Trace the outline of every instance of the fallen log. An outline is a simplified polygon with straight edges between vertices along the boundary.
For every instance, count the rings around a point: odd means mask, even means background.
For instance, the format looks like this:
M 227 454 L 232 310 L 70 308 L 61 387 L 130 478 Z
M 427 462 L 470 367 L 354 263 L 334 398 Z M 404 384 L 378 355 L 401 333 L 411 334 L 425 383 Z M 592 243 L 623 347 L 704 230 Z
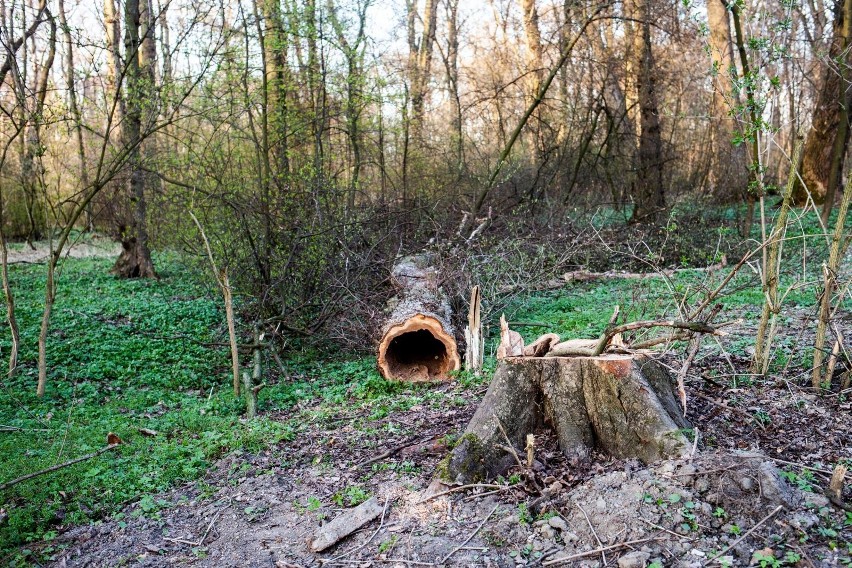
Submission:
M 620 458 L 637 458 L 647 463 L 664 458 L 688 455 L 690 446 L 681 430 L 689 426 L 680 410 L 673 380 L 663 366 L 642 355 L 604 354 L 592 357 L 511 357 L 501 360 L 486 395 L 457 445 L 438 469 L 438 476 L 444 483 L 467 484 L 493 478 L 506 472 L 516 461 L 505 442 L 516 448 L 522 448 L 528 436 L 545 422 L 554 428 L 561 449 L 568 459 L 585 459 L 594 447 Z
M 310 542 L 310 550 L 314 552 L 322 552 L 357 530 L 382 514 L 384 509 L 375 496 L 356 507 L 348 510 L 328 523 L 318 528 Z
M 383 377 L 390 380 L 418 382 L 448 379 L 448 372 L 460 369 L 460 360 L 453 327 L 450 321 L 451 310 L 446 297 L 439 287 L 434 256 L 427 254 L 403 257 L 395 266 L 391 275 L 392 281 L 398 292 L 392 312 L 384 326 L 377 354 L 377 365 Z

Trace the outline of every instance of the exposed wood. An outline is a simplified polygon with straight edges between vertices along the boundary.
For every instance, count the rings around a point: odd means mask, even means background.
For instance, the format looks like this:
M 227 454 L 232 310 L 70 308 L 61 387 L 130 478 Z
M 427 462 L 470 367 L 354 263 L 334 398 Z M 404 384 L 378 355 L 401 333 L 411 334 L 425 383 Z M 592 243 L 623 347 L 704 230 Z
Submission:
M 544 356 L 553 349 L 553 347 L 559 343 L 559 335 L 553 333 L 549 333 L 541 336 L 532 343 L 524 348 L 523 355 L 529 357 L 540 357 Z
M 585 459 L 594 446 L 617 457 L 633 457 L 649 463 L 665 457 L 688 455 L 689 445 L 681 432 L 688 424 L 681 414 L 672 378 L 664 368 L 651 359 L 640 356 L 608 354 L 596 357 L 507 358 L 501 361 L 485 396 L 460 441 L 437 472 L 443 482 L 466 484 L 502 475 L 516 460 L 506 448 L 503 430 L 510 446 L 522 448 L 527 436 L 545 421 L 555 429 L 560 447 L 567 457 Z
M 453 328 L 450 320 L 451 310 L 446 297 L 439 288 L 434 256 L 427 254 L 403 257 L 395 266 L 392 273 L 392 280 L 399 293 L 395 300 L 396 304 L 384 327 L 377 354 L 377 364 L 382 375 L 387 379 L 416 382 L 442 380 L 448 379 L 448 372 L 460 369 L 461 363 Z
M 504 315 L 501 315 L 500 322 L 500 326 L 501 332 L 500 336 L 501 340 L 497 350 L 496 356 L 498 360 L 510 357 L 519 357 L 524 355 L 524 344 L 522 336 L 518 333 L 510 329 Z
M 379 503 L 377 497 L 373 497 L 356 507 L 345 512 L 328 523 L 318 528 L 310 542 L 310 549 L 314 552 L 321 552 L 332 546 L 382 514 L 384 509 Z
M 471 291 L 471 296 L 469 305 L 468 324 L 464 332 L 467 349 L 465 355 L 465 368 L 477 373 L 481 370 L 484 358 L 484 344 L 482 334 L 481 311 L 481 294 L 479 286 L 474 286 Z

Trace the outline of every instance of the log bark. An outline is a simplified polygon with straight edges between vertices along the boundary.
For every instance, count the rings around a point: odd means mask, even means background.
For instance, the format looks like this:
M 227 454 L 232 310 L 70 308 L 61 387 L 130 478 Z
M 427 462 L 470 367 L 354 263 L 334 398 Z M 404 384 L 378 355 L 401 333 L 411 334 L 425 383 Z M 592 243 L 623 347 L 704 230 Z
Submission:
M 554 428 L 562 451 L 570 459 L 586 459 L 594 447 L 620 458 L 636 458 L 648 463 L 664 458 L 682 456 L 688 453 L 689 445 L 681 429 L 689 426 L 679 408 L 673 379 L 664 368 L 653 360 L 642 356 L 605 354 L 597 357 L 520 357 L 504 359 L 499 365 L 488 391 L 458 444 L 439 468 L 438 474 L 444 482 L 465 484 L 485 480 L 505 473 L 516 461 L 506 448 L 506 437 L 512 446 L 521 448 L 529 434 L 545 423 Z
M 395 266 L 392 273 L 392 280 L 399 293 L 395 300 L 395 306 L 384 327 L 377 355 L 378 368 L 385 379 L 416 382 L 446 380 L 449 372 L 460 368 L 460 360 L 454 330 L 450 320 L 451 310 L 446 297 L 439 288 L 435 258 L 430 254 L 403 257 Z

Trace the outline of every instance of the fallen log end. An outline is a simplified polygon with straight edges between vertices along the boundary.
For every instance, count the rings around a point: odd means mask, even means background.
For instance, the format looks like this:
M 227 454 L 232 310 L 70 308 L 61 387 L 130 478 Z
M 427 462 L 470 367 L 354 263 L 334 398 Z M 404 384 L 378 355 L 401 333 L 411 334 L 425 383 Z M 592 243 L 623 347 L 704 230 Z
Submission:
M 461 363 L 455 339 L 437 318 L 421 314 L 417 314 L 387 329 L 383 336 L 379 345 L 377 363 L 380 372 L 385 379 L 413 382 L 421 382 L 447 380 L 449 372 L 460 369 Z

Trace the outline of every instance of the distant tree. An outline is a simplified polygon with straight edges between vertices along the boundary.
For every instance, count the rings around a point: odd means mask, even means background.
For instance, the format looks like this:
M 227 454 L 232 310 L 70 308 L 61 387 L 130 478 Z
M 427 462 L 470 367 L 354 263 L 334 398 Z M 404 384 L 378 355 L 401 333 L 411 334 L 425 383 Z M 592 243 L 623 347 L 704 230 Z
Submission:
M 631 222 L 655 222 L 665 208 L 665 190 L 663 182 L 663 153 L 657 87 L 651 37 L 650 4 L 649 0 L 627 0 L 628 17 L 632 22 L 632 57 L 634 62 L 636 99 L 639 107 L 639 142 L 637 166 L 637 174 L 633 191 L 634 207 Z

